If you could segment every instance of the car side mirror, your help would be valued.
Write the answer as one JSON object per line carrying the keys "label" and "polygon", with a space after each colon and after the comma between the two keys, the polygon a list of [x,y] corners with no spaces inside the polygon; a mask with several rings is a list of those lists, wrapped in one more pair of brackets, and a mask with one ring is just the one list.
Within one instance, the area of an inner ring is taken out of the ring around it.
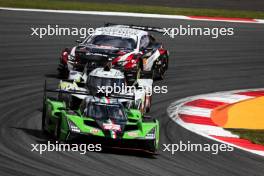
{"label": "car side mirror", "polygon": [[82,43],[82,41],[80,40],[76,40],[76,43]]}

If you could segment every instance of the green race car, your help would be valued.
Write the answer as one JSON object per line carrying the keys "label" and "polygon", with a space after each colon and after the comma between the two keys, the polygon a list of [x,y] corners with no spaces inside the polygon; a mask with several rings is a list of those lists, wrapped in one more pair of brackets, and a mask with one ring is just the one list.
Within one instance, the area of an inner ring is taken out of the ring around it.
{"label": "green race car", "polygon": [[[142,115],[140,111],[136,109],[132,109],[126,106],[126,97],[98,97],[92,96],[85,92],[79,91],[69,91],[54,89],[56,90],[47,90],[45,85],[43,103],[42,126],[43,131],[53,135],[55,139],[65,142],[80,139],[87,141],[85,142],[93,141],[93,142],[108,146],[114,146],[135,149],[135,148],[154,153],[157,151],[159,142],[159,124],[158,120]],[[46,96],[48,92],[54,92],[59,95],[55,98]]]}

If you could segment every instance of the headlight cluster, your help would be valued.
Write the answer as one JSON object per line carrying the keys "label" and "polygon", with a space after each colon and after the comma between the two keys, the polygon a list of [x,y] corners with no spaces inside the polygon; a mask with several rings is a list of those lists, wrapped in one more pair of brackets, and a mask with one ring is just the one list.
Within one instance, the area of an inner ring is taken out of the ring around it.
{"label": "headlight cluster", "polygon": [[69,120],[68,122],[70,130],[74,132],[80,133],[80,129],[71,121]]}
{"label": "headlight cluster", "polygon": [[145,139],[155,139],[155,137],[156,129],[154,128],[152,128],[149,133],[145,136]]}

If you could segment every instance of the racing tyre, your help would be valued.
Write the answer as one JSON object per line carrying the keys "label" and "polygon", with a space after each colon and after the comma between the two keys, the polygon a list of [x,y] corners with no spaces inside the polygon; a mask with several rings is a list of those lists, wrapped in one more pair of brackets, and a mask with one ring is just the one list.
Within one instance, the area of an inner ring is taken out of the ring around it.
{"label": "racing tyre", "polygon": [[67,68],[61,64],[60,64],[57,70],[58,70],[58,77],[62,79],[67,79],[69,75],[69,72]]}
{"label": "racing tyre", "polygon": [[54,138],[55,140],[59,140],[60,142],[60,138],[61,124],[61,118],[58,118],[56,121],[55,125],[54,134]]}
{"label": "racing tyre", "polygon": [[151,140],[147,140],[145,144],[145,145],[146,148],[144,148],[152,153],[156,153],[157,152],[156,141],[155,139]]}
{"label": "racing tyre", "polygon": [[46,127],[46,106],[44,102],[43,103],[42,117],[42,126],[41,127],[44,134],[48,133],[47,132]]}
{"label": "racing tyre", "polygon": [[168,59],[168,55],[166,55],[162,60],[162,64],[163,70],[167,70],[168,68],[169,60]]}
{"label": "racing tyre", "polygon": [[47,114],[46,102],[45,104],[46,101],[46,98],[44,94],[43,99],[43,106],[42,104],[43,107],[42,112],[42,116],[41,127],[43,134],[49,134],[49,133],[46,127],[46,123],[47,119],[46,120],[47,116],[46,118]]}
{"label": "racing tyre", "polygon": [[146,109],[146,113],[149,113],[150,111],[150,107],[147,107]]}
{"label": "racing tyre", "polygon": [[155,65],[152,72],[153,76],[153,80],[163,80],[164,78],[164,74],[165,72],[163,68],[162,67],[162,66],[155,64]]}

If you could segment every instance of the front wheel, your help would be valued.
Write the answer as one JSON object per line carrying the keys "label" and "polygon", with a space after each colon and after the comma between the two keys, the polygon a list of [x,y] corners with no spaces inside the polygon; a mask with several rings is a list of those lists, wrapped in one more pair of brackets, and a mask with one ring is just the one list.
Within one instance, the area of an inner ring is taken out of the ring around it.
{"label": "front wheel", "polygon": [[152,153],[156,153],[157,152],[156,139],[152,139],[154,140],[150,140],[146,141],[145,148],[146,146],[146,150],[150,151]]}
{"label": "front wheel", "polygon": [[43,103],[42,108],[43,106],[42,112],[42,116],[41,127],[42,131],[44,134],[48,134],[47,125],[47,112],[46,101],[46,97],[44,94],[43,99]]}
{"label": "front wheel", "polygon": [[169,60],[167,55],[163,60],[162,64],[165,71],[166,70],[167,70],[169,66],[168,67],[169,64]]}
{"label": "front wheel", "polygon": [[46,131],[46,106],[44,102],[43,103],[42,117],[42,121],[41,128],[44,133],[46,133],[47,129]]}
{"label": "front wheel", "polygon": [[59,118],[56,120],[54,132],[54,137],[56,140],[60,140],[61,126],[61,118]]}

